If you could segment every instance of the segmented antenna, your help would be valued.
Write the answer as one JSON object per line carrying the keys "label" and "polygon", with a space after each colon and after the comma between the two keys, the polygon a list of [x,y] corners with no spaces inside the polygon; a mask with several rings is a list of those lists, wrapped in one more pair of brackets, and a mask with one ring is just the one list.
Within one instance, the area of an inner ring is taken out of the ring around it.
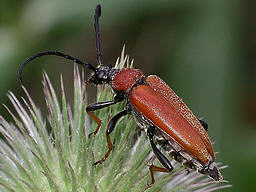
{"label": "segmented antenna", "polygon": [[95,72],[95,66],[94,68],[91,64],[83,62],[80,60],[69,55],[56,51],[49,51],[45,52],[42,52],[35,55],[27,59],[21,66],[19,70],[19,78],[21,82],[22,80],[22,73],[25,66],[31,61],[42,56],[51,55],[62,57],[63,57],[74,62],[75,63],[82,65],[87,68]]}
{"label": "segmented antenna", "polygon": [[95,18],[94,28],[95,26],[96,40],[96,54],[97,52],[96,58],[99,65],[102,65],[103,64],[101,51],[100,40],[99,25],[99,18],[101,15],[101,7],[99,3],[96,7],[95,11],[94,20]]}

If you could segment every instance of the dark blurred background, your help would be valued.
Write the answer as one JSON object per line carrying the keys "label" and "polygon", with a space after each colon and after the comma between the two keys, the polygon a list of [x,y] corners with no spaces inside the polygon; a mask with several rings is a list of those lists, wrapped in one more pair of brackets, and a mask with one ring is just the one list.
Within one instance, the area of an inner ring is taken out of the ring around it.
{"label": "dark blurred background", "polygon": [[[255,1],[246,1],[216,0],[212,1],[146,0],[136,0],[122,1],[118,0],[100,1],[77,0],[69,1],[46,0],[42,1],[37,0],[1,1],[0,13],[0,102],[12,107],[6,95],[9,89],[17,95],[24,95],[20,86],[17,74],[20,64],[30,56],[38,52],[50,50],[58,50],[69,54],[96,65],[95,54],[95,41],[93,23],[94,10],[97,3],[102,3],[102,16],[100,20],[100,27],[104,64],[114,63],[119,55],[124,44],[126,45],[126,51],[135,61],[135,66],[141,69],[147,74],[155,74],[163,78],[190,107],[198,117],[203,117],[209,124],[208,132],[212,141],[215,141],[214,148],[218,152],[217,159],[230,167],[222,171],[225,178],[234,186],[223,191],[251,191],[255,190],[256,156],[256,56],[256,48]],[[44,101],[41,83],[41,72],[45,69],[52,80],[55,87],[59,87],[59,75],[63,73],[66,92],[71,92],[69,97],[72,104],[72,87],[73,64],[65,59],[48,56],[30,63],[25,69],[23,82],[38,106],[44,106]],[[0,106],[0,112],[6,119],[11,120],[3,106]],[[91,93],[88,100],[92,102],[95,96]],[[89,89],[90,93],[96,89]],[[41,107],[44,112],[45,107]]]}

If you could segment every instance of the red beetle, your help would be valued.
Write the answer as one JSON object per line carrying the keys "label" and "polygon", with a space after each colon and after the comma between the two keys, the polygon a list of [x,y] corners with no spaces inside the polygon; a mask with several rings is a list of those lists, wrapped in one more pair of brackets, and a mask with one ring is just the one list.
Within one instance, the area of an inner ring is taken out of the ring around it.
{"label": "red beetle", "polygon": [[203,174],[207,174],[216,181],[222,181],[221,174],[214,161],[215,157],[214,151],[210,140],[206,132],[208,127],[207,123],[197,118],[182,100],[176,94],[162,79],[155,75],[145,76],[139,69],[127,68],[118,69],[114,68],[110,65],[103,65],[100,44],[98,19],[101,14],[101,8],[98,4],[95,11],[95,23],[97,59],[99,66],[95,68],[91,64],[82,62],[78,59],[62,53],[53,51],[39,53],[31,57],[22,64],[19,71],[19,77],[22,81],[22,72],[25,65],[34,59],[46,55],[53,55],[63,57],[81,65],[93,71],[93,73],[87,81],[96,85],[101,84],[109,84],[115,94],[113,101],[100,102],[88,105],[86,108],[87,113],[97,122],[98,126],[96,130],[93,134],[97,133],[100,127],[101,123],[100,119],[91,112],[101,109],[117,103],[126,99],[126,108],[111,118],[107,126],[106,134],[108,146],[108,150],[104,157],[99,161],[95,162],[94,165],[103,163],[109,155],[113,147],[109,134],[113,131],[118,120],[125,115],[132,114],[139,126],[146,131],[149,140],[154,153],[164,168],[151,165],[150,169],[153,185],[154,181],[153,171],[168,172],[174,170],[169,160],[163,155],[154,142],[154,136],[158,144],[159,144],[176,160],[180,162],[186,167],[194,169]]}

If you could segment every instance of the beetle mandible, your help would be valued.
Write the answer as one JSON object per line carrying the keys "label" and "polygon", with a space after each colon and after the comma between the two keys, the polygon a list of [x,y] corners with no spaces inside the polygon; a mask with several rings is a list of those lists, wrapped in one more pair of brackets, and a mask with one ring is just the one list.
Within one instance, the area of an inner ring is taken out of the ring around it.
{"label": "beetle mandible", "polygon": [[113,105],[123,100],[127,101],[125,109],[112,117],[107,125],[106,134],[108,150],[102,159],[94,163],[94,165],[101,164],[108,158],[113,147],[110,135],[114,129],[117,122],[120,118],[130,114],[133,116],[138,126],[145,130],[149,139],[150,144],[155,155],[164,167],[160,167],[152,165],[149,167],[151,174],[151,184],[155,183],[154,176],[154,171],[166,172],[170,172],[174,169],[166,156],[160,151],[155,143],[154,139],[176,160],[180,162],[186,167],[195,169],[200,173],[208,175],[216,181],[222,181],[222,176],[215,162],[215,154],[210,140],[206,131],[208,127],[207,123],[197,118],[188,107],[162,79],[155,75],[145,76],[141,70],[132,68],[123,68],[119,69],[115,68],[110,65],[103,65],[100,42],[99,24],[98,20],[101,14],[101,6],[97,5],[95,11],[94,19],[95,19],[94,25],[96,34],[96,58],[98,65],[97,67],[73,57],[63,53],[55,51],[41,52],[27,59],[21,66],[19,72],[19,78],[22,82],[22,73],[25,65],[36,58],[47,55],[53,55],[63,57],[76,63],[82,65],[93,72],[87,81],[96,85],[103,84],[109,84],[115,95],[113,100],[89,104],[86,108],[88,115],[97,122],[98,127],[92,134],[96,135],[100,127],[101,123],[100,119],[91,112]]}

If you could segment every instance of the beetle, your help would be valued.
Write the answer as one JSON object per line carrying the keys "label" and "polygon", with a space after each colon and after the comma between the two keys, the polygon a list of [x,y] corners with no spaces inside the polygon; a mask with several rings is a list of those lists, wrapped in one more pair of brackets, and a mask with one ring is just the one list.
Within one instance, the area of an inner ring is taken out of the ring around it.
{"label": "beetle", "polygon": [[146,131],[150,144],[155,155],[163,167],[159,167],[152,164],[149,168],[151,175],[151,184],[155,183],[154,172],[170,172],[174,169],[169,160],[159,149],[157,145],[158,144],[177,161],[181,163],[186,167],[194,169],[203,174],[208,175],[214,180],[218,182],[222,180],[222,176],[215,162],[215,154],[210,140],[207,133],[208,126],[206,122],[198,119],[196,117],[189,108],[161,78],[155,75],[145,76],[141,70],[132,68],[124,68],[118,69],[111,66],[113,65],[103,65],[100,42],[99,23],[99,18],[101,15],[101,6],[97,5],[95,11],[94,20],[94,24],[96,35],[96,58],[98,65],[97,67],[66,54],[55,51],[41,52],[27,59],[21,66],[19,70],[19,78],[22,82],[22,73],[25,66],[31,61],[39,57],[47,55],[53,55],[65,58],[83,66],[92,71],[92,75],[89,77],[88,82],[96,85],[103,84],[109,84],[115,94],[113,100],[90,104],[85,108],[88,114],[98,125],[96,130],[89,135],[96,135],[101,125],[101,121],[97,116],[93,114],[93,111],[99,110],[125,100],[127,105],[124,110],[115,115],[109,120],[106,131],[106,137],[108,146],[108,150],[101,160],[94,163],[95,166],[104,162],[108,157],[113,149],[113,145],[110,136],[114,129],[119,119],[127,115],[133,115],[138,126]]}

